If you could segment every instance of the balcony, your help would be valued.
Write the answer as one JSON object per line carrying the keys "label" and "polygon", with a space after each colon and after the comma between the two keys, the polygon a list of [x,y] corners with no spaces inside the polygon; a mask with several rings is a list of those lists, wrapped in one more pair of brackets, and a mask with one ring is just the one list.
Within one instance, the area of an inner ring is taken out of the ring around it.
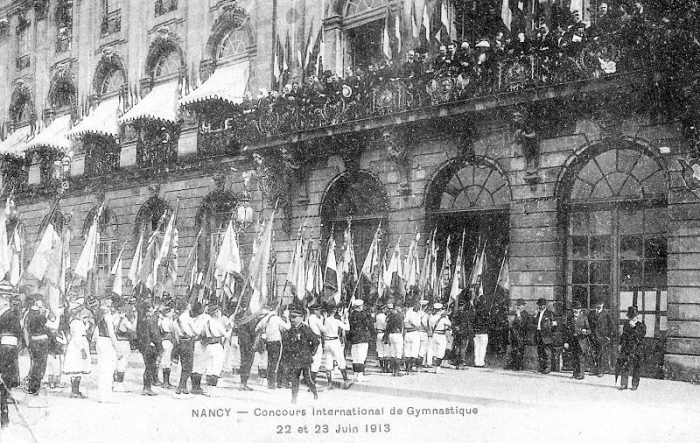
{"label": "balcony", "polygon": [[136,163],[139,168],[157,168],[166,166],[177,161],[177,153],[179,133],[179,128],[168,124],[162,125],[156,122],[148,122],[143,131],[143,136],[137,139],[137,148]]}
{"label": "balcony", "polygon": [[101,35],[103,38],[112,34],[117,33],[121,31],[121,10],[115,10],[103,16],[103,19],[101,25]]}
{"label": "balcony", "polygon": [[[431,118],[444,115],[454,115],[509,103],[509,97],[519,96],[518,105],[551,96],[553,90],[560,91],[562,85],[577,84],[567,92],[573,95],[580,94],[586,89],[598,94],[613,83],[641,83],[645,77],[635,74],[650,67],[651,52],[638,46],[625,46],[619,39],[605,39],[592,39],[587,43],[557,49],[499,52],[484,49],[482,57],[478,47],[468,63],[447,65],[415,63],[411,66],[382,66],[368,73],[341,79],[336,76],[312,83],[294,91],[285,91],[256,99],[248,99],[228,112],[225,124],[207,119],[212,114],[200,106],[199,153],[230,151],[239,144],[268,145],[328,135],[330,127],[334,132],[356,130],[359,122],[365,127]],[[212,137],[216,133],[218,147],[204,146]]]}

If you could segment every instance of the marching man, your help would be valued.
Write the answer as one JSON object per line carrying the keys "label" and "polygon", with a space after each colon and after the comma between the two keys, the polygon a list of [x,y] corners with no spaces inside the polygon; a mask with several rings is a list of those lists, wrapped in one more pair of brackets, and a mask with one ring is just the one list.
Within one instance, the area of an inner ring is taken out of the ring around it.
{"label": "marching man", "polygon": [[428,324],[429,330],[429,334],[431,334],[431,347],[433,358],[433,363],[435,367],[435,373],[445,373],[440,368],[445,354],[447,343],[446,333],[451,329],[451,323],[446,313],[442,303],[435,303],[433,306],[435,312],[430,318]]}
{"label": "marching man", "polygon": [[334,361],[337,363],[344,380],[343,389],[348,389],[351,385],[348,379],[343,347],[340,342],[339,331],[349,331],[350,327],[345,314],[340,319],[335,312],[335,308],[329,305],[327,313],[324,319],[322,332],[324,345],[324,357],[329,389],[333,389],[332,378],[332,372],[334,365]]}
{"label": "marching man", "polygon": [[350,314],[349,319],[350,331],[349,338],[351,345],[351,352],[353,364],[353,371],[355,375],[355,380],[359,382],[364,381],[365,363],[369,346],[369,342],[374,335],[372,318],[364,309],[364,300],[354,300],[353,305],[353,309]]}

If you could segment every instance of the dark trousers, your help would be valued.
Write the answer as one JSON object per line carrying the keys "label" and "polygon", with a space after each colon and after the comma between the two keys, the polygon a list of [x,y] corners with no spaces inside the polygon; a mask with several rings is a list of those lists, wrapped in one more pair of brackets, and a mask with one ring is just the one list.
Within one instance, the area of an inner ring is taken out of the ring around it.
{"label": "dark trousers", "polygon": [[241,384],[246,384],[249,378],[252,365],[254,361],[255,353],[253,349],[253,341],[251,340],[243,339],[243,336],[239,336],[239,342],[241,358],[240,366],[239,370],[241,379]]}
{"label": "dark trousers", "polygon": [[296,397],[299,391],[300,383],[300,376],[303,376],[305,383],[315,395],[317,392],[315,383],[311,380],[310,366],[306,366],[302,368],[294,367],[289,368],[289,376],[291,377],[292,387],[292,392],[293,398],[297,398]]}
{"label": "dark trousers", "polygon": [[8,346],[0,346],[0,372],[1,376],[0,385],[0,425],[4,426],[9,424],[9,413],[8,398],[10,393],[10,389],[14,386],[16,374],[15,357],[17,353],[17,348]]}
{"label": "dark trousers", "polygon": [[587,345],[585,341],[577,339],[573,339],[573,343],[570,344],[571,348],[570,348],[572,357],[573,375],[574,377],[578,377],[583,376],[585,370],[586,350]]}
{"label": "dark trousers", "polygon": [[268,387],[273,388],[277,386],[277,375],[280,362],[281,346],[281,342],[277,341],[268,342],[266,344],[266,348],[268,355],[267,375],[268,383]]}
{"label": "dark trousers", "polygon": [[547,372],[551,371],[552,361],[552,344],[545,344],[542,339],[538,332],[536,337],[539,365],[539,370],[542,372]]}
{"label": "dark trousers", "polygon": [[593,374],[604,374],[608,372],[610,359],[611,341],[604,338],[600,338],[591,340],[591,345],[593,357]]}
{"label": "dark trousers", "polygon": [[194,341],[190,339],[191,340],[180,340],[177,346],[181,367],[181,374],[179,384],[181,388],[186,388],[187,381],[191,374],[193,367],[193,363]]}
{"label": "dark trousers", "polygon": [[525,345],[523,341],[522,343],[512,344],[511,346],[510,361],[506,368],[518,371],[523,369],[523,365],[525,349]]}
{"label": "dark trousers", "polygon": [[454,364],[458,366],[467,364],[467,355],[468,349],[471,339],[469,336],[456,336],[453,348],[455,351],[453,352]]}
{"label": "dark trousers", "polygon": [[641,357],[634,355],[628,357],[627,363],[622,366],[621,375],[621,387],[628,387],[628,380],[629,374],[631,371],[632,379],[632,387],[635,388],[639,387],[640,377]]}
{"label": "dark trousers", "polygon": [[[150,389],[152,385],[154,378],[156,369],[156,363],[158,355],[155,346],[144,346],[139,349],[142,355],[144,361],[145,367],[143,377],[143,383],[144,389]],[[184,362],[183,367],[184,369]]]}
{"label": "dark trousers", "polygon": [[49,341],[47,340],[31,340],[29,344],[29,350],[31,361],[31,365],[28,378],[29,378],[29,383],[28,390],[31,395],[37,393],[41,385],[41,381],[45,373],[47,364]]}

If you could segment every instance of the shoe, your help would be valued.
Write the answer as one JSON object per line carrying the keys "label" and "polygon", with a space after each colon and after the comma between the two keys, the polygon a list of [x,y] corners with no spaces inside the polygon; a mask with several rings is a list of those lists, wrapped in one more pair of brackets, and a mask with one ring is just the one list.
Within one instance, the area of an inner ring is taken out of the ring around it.
{"label": "shoe", "polygon": [[638,387],[634,386],[633,385],[630,389],[634,391],[637,390]]}
{"label": "shoe", "polygon": [[598,377],[602,377],[605,375],[602,373],[597,373],[596,376]]}
{"label": "shoe", "polygon": [[318,393],[315,393],[313,394],[314,400],[318,400],[319,398]]}
{"label": "shoe", "polygon": [[244,384],[239,387],[239,390],[244,391],[252,391],[254,390],[247,385],[248,384]]}
{"label": "shoe", "polygon": [[195,395],[203,395],[204,393],[204,391],[200,388],[193,388],[190,392]]}
{"label": "shoe", "polygon": [[346,381],[344,381],[342,389],[343,388],[345,390],[349,389],[352,386],[353,382],[348,380]]}
{"label": "shoe", "polygon": [[5,422],[4,420],[0,425],[0,428],[5,429],[9,427],[9,421]]}
{"label": "shoe", "polygon": [[189,394],[189,392],[186,387],[184,388],[182,388],[178,387],[175,392],[175,394]]}
{"label": "shoe", "polygon": [[158,395],[154,392],[149,388],[150,389],[143,389],[141,393],[141,395],[146,396],[154,396]]}
{"label": "shoe", "polygon": [[584,378],[583,374],[578,376],[573,377],[577,380],[583,380]]}
{"label": "shoe", "polygon": [[550,373],[552,371],[550,370],[545,370],[541,372],[543,373],[542,374],[546,375]]}
{"label": "shoe", "polygon": [[627,388],[627,386],[622,386],[618,387],[618,390],[626,390]]}
{"label": "shoe", "polygon": [[72,393],[70,394],[70,398],[84,399],[87,398],[83,393],[79,392],[77,393]]}

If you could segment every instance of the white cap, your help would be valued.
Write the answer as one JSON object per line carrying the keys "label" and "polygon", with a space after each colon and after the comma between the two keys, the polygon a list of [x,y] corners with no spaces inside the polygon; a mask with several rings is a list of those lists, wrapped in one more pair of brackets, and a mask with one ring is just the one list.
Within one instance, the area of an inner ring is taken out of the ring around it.
{"label": "white cap", "polygon": [[353,300],[353,306],[358,307],[362,306],[364,305],[364,301],[360,299],[357,299]]}
{"label": "white cap", "polygon": [[422,306],[424,306],[428,304],[429,302],[427,300],[423,299],[424,300],[420,300],[419,303]]}
{"label": "white cap", "polygon": [[443,304],[441,303],[435,303],[433,306],[434,309],[438,309],[438,310],[443,308]]}

